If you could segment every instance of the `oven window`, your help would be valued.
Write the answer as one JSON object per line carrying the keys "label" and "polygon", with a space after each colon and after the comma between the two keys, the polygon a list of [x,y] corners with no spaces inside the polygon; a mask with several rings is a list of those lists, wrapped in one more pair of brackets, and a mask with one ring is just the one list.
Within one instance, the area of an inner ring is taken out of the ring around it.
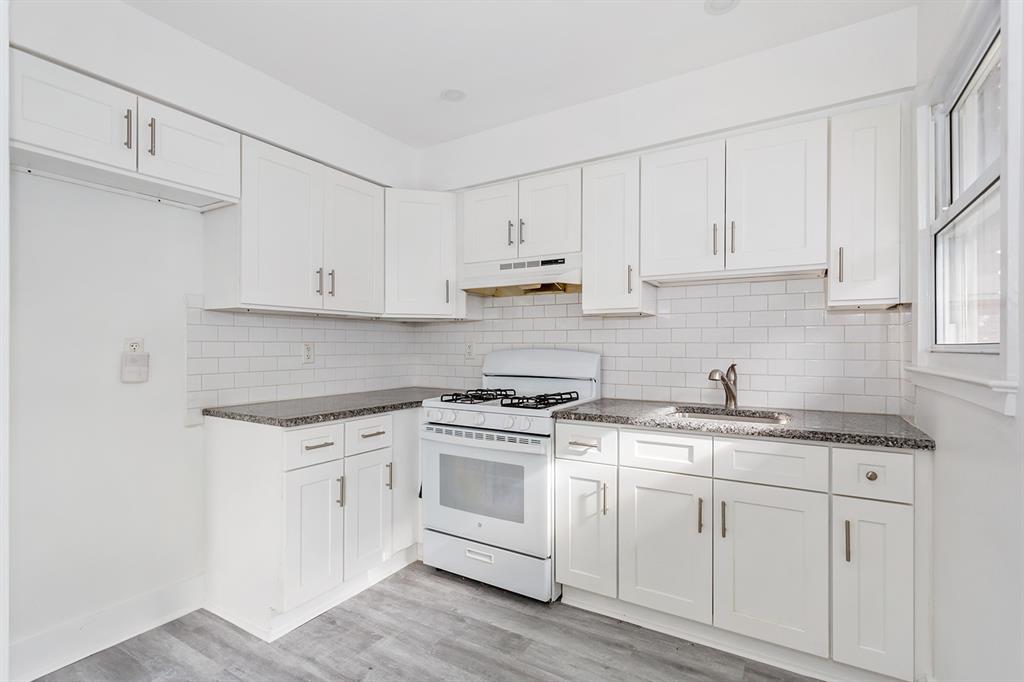
{"label": "oven window", "polygon": [[441,453],[440,458],[440,505],[449,508],[516,523],[524,523],[524,490],[525,470],[523,466],[457,456]]}

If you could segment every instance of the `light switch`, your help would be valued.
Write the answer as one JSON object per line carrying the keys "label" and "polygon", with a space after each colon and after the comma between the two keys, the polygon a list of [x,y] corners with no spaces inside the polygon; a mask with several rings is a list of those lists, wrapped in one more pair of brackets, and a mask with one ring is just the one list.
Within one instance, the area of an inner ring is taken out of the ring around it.
{"label": "light switch", "polygon": [[145,352],[127,352],[122,352],[121,381],[124,383],[140,383],[147,382],[149,377],[149,353]]}

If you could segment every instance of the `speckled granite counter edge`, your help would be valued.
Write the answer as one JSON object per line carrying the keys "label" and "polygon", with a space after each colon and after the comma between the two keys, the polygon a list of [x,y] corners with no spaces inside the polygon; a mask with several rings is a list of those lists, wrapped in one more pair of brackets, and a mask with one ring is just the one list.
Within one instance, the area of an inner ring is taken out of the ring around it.
{"label": "speckled granite counter edge", "polygon": [[331,422],[420,407],[422,404],[422,400],[405,401],[372,406],[348,409],[294,417],[276,417],[248,414],[232,411],[231,407],[219,407],[205,408],[202,413],[205,416],[221,418],[283,428],[289,428]]}
{"label": "speckled granite counter edge", "polygon": [[554,413],[555,420],[588,422],[713,434],[811,441],[840,445],[915,450],[935,450],[935,441],[929,438],[917,438],[880,434],[869,434],[824,430],[812,428],[723,421],[674,419],[670,422],[653,418],[643,418],[615,415],[601,415],[568,411]]}

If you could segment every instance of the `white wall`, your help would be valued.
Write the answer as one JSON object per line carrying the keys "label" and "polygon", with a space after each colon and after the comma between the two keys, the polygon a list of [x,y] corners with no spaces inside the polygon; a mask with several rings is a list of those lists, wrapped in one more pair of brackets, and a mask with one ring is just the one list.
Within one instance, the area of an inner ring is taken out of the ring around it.
{"label": "white wall", "polygon": [[917,79],[916,8],[910,8],[605,98],[594,100],[431,147],[421,152],[420,184],[428,188],[449,190],[729,129],[915,86]]}
{"label": "white wall", "polygon": [[[17,172],[12,179],[12,393],[12,674],[30,678],[199,606],[204,559],[204,473],[201,429],[186,428],[186,292],[201,290],[201,218],[197,213]],[[121,384],[118,377],[124,337],[143,337],[151,359],[151,380],[144,384]]]}
{"label": "white wall", "polygon": [[9,132],[8,33],[8,13],[5,8],[0,8],[0,75],[0,680],[9,678],[9,543],[9,470],[9,419],[10,397],[9,368],[10,317],[9,188]]}
{"label": "white wall", "polygon": [[11,4],[11,43],[128,87],[181,108],[374,181],[393,186],[411,186],[415,177],[416,153],[413,148],[359,122],[125,4],[109,0],[14,0]]}

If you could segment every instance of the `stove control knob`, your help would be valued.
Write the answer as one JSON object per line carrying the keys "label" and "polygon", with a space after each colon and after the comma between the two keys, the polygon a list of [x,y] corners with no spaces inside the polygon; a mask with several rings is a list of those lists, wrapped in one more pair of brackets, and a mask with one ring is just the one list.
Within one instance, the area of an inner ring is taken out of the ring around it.
{"label": "stove control knob", "polygon": [[427,420],[431,422],[436,422],[440,420],[442,415],[440,411],[431,409],[427,411]]}
{"label": "stove control knob", "polygon": [[457,418],[457,414],[453,411],[445,411],[443,415],[443,421],[450,423],[455,422]]}
{"label": "stove control knob", "polygon": [[478,426],[483,426],[486,421],[485,415],[481,413],[476,413],[473,417],[473,423]]}
{"label": "stove control knob", "polygon": [[511,416],[507,416],[504,421],[504,428],[508,429],[512,429],[515,424],[515,418]]}
{"label": "stove control knob", "polygon": [[517,421],[517,430],[525,431],[529,429],[532,423],[531,419],[527,417],[520,417]]}

